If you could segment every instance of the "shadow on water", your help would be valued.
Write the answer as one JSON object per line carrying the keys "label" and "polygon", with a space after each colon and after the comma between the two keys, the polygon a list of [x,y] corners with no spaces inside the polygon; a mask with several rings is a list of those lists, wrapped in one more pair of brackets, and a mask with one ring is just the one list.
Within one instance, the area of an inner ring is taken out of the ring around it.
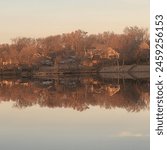
{"label": "shadow on water", "polygon": [[81,111],[88,109],[91,106],[99,106],[103,108],[109,109],[116,108],[123,108],[129,111],[134,111],[136,112],[145,109],[149,109],[150,98],[149,87],[149,79],[138,80],[134,80],[128,79],[130,80],[114,79],[104,79],[94,75],[80,76],[82,75],[68,75],[64,76],[61,76],[55,79],[0,79],[0,101],[11,101],[15,102],[14,106],[18,108],[23,108],[32,106],[37,104],[41,107],[57,108],[58,107],[68,108],[72,108],[76,110]]}

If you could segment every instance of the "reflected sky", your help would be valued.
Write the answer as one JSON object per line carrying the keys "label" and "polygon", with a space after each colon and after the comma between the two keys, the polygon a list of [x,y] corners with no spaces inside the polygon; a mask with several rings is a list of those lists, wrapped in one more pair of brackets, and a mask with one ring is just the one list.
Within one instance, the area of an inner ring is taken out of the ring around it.
{"label": "reflected sky", "polygon": [[[124,85],[122,81],[116,86],[114,81],[103,81],[90,78],[79,78],[74,82],[74,78],[64,79],[58,81],[51,82],[51,80],[43,80],[39,82],[35,81],[5,80],[1,80],[0,89],[0,117],[1,121],[0,128],[0,149],[5,150],[56,150],[54,149],[63,150],[131,150],[149,150],[149,96],[148,98],[149,90],[149,86],[146,86],[149,81],[125,81]],[[89,108],[81,111],[72,106],[86,104]],[[75,97],[70,98],[72,92],[76,92],[77,90],[79,99],[75,99]],[[69,84],[71,87],[71,80],[74,86],[75,82],[78,84],[69,90]],[[67,99],[61,99],[66,94]],[[113,93],[108,92],[108,86],[112,92]],[[56,99],[49,98],[55,96],[57,95]],[[87,97],[85,98],[84,96],[86,91]],[[88,90],[91,86],[92,91]],[[49,86],[45,84],[49,82]],[[41,100],[41,96],[45,99]],[[53,88],[53,83],[56,88]],[[110,108],[105,106],[110,105]],[[100,88],[101,93],[98,92]],[[116,88],[120,87],[119,90]]]}
{"label": "reflected sky", "polygon": [[0,115],[1,120],[0,129],[0,149],[7,150],[11,150],[15,149],[20,150],[30,150],[28,149],[37,150],[37,149],[44,150],[53,150],[58,149],[63,150],[67,149],[72,150],[86,150],[84,149],[93,150],[99,150],[103,149],[106,150],[116,149],[123,150],[149,150],[149,111],[147,110],[143,111],[130,113],[125,110],[121,109],[112,109],[108,110],[97,107],[92,107],[88,110],[83,112],[79,112],[71,109],[60,108],[54,109],[44,108],[40,108],[38,105],[24,109],[13,108],[13,103],[9,102],[5,103],[3,101],[0,105],[1,114]]}

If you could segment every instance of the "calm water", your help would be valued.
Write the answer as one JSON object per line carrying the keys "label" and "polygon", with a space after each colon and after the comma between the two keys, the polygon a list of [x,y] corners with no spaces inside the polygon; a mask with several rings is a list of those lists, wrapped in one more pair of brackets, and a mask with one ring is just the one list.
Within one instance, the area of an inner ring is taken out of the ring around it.
{"label": "calm water", "polygon": [[10,80],[6,79],[0,80],[0,117],[1,121],[0,126],[0,150],[149,150],[149,80],[107,80],[96,77],[86,77],[74,76],[72,77],[64,77],[53,80],[24,80],[16,79]]}

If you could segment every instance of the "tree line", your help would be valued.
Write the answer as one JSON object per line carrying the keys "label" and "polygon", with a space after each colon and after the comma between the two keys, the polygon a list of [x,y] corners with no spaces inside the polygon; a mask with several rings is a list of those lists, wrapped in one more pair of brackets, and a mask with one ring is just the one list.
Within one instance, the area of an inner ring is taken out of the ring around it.
{"label": "tree line", "polygon": [[27,38],[25,37],[12,39],[12,44],[0,44],[0,66],[7,65],[9,64],[18,66],[22,64],[33,65],[39,65],[40,60],[45,57],[46,58],[51,58],[55,53],[57,62],[61,61],[65,56],[75,55],[78,58],[82,60],[87,58],[90,51],[95,50],[105,51],[107,48],[111,48],[115,50],[115,51],[119,53],[119,63],[126,64],[144,64],[142,63],[149,64],[149,48],[150,43],[148,29],[142,28],[135,26],[130,27],[125,27],[123,34],[117,34],[113,32],[105,32],[97,34],[89,34],[86,32],[81,30],[77,30],[73,32],[69,33],[64,33],[60,35],[49,36],[44,38]]}

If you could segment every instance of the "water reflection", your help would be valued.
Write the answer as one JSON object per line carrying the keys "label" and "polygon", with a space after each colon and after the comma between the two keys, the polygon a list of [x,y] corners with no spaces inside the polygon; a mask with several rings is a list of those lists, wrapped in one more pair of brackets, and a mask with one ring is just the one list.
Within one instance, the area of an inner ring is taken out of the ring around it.
{"label": "water reflection", "polygon": [[146,80],[106,80],[99,78],[96,76],[89,76],[85,77],[77,76],[64,76],[54,79],[40,79],[36,80],[16,79],[10,80],[6,79],[4,80],[0,79],[0,101],[13,101],[15,107],[22,108],[32,106],[37,104],[42,107],[56,108],[57,107],[72,108],[79,111],[83,111],[88,109],[92,106],[99,106],[103,108],[109,109],[114,108],[122,108],[128,111],[133,111],[137,112],[145,109],[149,109],[149,80],[145,79]]}
{"label": "water reflection", "polygon": [[63,150],[133,150],[149,150],[149,80],[107,80],[94,76],[88,76],[84,77],[78,76],[64,76],[56,79],[40,79],[36,80],[16,79],[6,79],[0,80],[0,117],[1,121],[0,128],[0,149],[5,150],[56,150],[54,149]]}

